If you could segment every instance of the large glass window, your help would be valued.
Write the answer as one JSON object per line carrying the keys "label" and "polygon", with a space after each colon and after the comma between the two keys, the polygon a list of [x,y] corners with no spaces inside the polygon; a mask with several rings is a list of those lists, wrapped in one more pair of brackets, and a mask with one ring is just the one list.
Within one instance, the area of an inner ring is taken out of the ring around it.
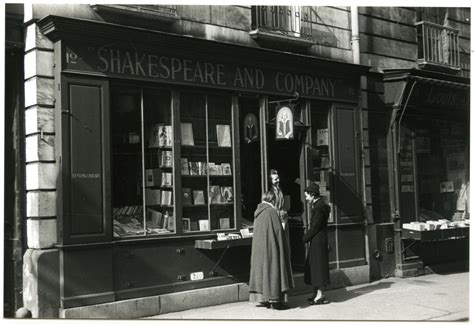
{"label": "large glass window", "polygon": [[[418,220],[461,219],[467,214],[467,195],[469,175],[468,131],[465,124],[447,120],[427,120],[421,118],[410,123],[414,139],[414,146],[416,191],[418,202]],[[400,175],[401,183],[411,176],[407,175]]]}
{"label": "large glass window", "polygon": [[[311,102],[310,118],[311,124],[311,143],[308,147],[308,172],[309,180],[319,185],[320,191],[321,194],[328,204],[331,204],[331,190],[332,160],[331,145],[332,139],[330,130],[329,117],[330,105],[328,104],[317,102]],[[330,222],[333,222],[333,211],[331,208]]]}
{"label": "large glass window", "polygon": [[115,238],[164,235],[219,230],[229,231],[236,228],[233,146],[232,109],[230,96],[213,95],[194,92],[176,93],[176,103],[181,103],[172,110],[172,94],[170,90],[124,86],[117,86],[112,89],[112,194],[114,233]]}
{"label": "large glass window", "polygon": [[230,97],[214,95],[206,95],[191,92],[181,94],[180,106],[182,139],[180,164],[181,170],[182,196],[183,200],[182,213],[182,226],[183,232],[203,232],[211,230],[227,230],[236,228],[234,205],[234,180],[232,122],[232,110]]}

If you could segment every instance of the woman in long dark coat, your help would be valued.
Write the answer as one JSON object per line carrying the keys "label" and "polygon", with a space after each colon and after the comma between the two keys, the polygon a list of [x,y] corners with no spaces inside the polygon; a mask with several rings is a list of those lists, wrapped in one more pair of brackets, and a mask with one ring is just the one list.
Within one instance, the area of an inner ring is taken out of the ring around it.
{"label": "woman in long dark coat", "polygon": [[307,201],[311,203],[312,211],[308,230],[303,237],[303,242],[310,242],[310,244],[305,263],[304,280],[305,283],[314,287],[313,296],[307,300],[312,304],[319,304],[328,303],[323,293],[321,288],[330,283],[327,227],[330,210],[330,208],[320,196],[319,186],[316,184],[312,184],[304,190]]}
{"label": "woman in long dark coat", "polygon": [[294,284],[289,255],[289,246],[280,219],[274,206],[275,200],[275,195],[272,191],[268,191],[263,196],[263,201],[258,206],[255,212],[254,233],[252,244],[250,277],[249,282],[250,301],[259,302],[261,306],[270,307],[274,309],[286,309],[287,295],[288,289],[293,288]]}

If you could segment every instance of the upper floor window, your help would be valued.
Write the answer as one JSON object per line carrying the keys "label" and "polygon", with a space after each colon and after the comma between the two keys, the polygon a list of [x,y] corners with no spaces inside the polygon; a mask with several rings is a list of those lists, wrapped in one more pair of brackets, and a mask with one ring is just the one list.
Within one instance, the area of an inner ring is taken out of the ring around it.
{"label": "upper floor window", "polygon": [[417,31],[418,55],[418,62],[421,68],[428,67],[433,68],[440,67],[444,67],[457,70],[460,69],[459,40],[459,30],[451,27],[447,26],[447,14],[446,10],[442,11],[443,8],[430,8],[437,11],[418,11],[418,22],[415,23]]}
{"label": "upper floor window", "polygon": [[309,46],[313,43],[312,38],[312,24],[310,7],[304,6],[252,6],[252,29],[250,33],[257,41],[266,41],[270,39],[273,41],[285,41],[285,43],[290,43]]}

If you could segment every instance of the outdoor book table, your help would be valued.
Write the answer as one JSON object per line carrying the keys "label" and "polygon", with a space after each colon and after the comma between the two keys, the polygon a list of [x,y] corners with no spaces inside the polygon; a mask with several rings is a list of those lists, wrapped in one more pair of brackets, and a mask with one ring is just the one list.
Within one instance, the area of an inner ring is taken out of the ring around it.
{"label": "outdoor book table", "polygon": [[402,240],[413,240],[410,244],[404,248],[403,252],[404,252],[417,242],[428,242],[459,239],[469,237],[470,227],[457,227],[453,228],[442,229],[432,230],[423,230],[423,231],[407,229],[402,229]]}
{"label": "outdoor book table", "polygon": [[224,248],[219,258],[214,266],[211,271],[211,274],[213,274],[229,248],[231,247],[244,246],[250,246],[252,242],[252,236],[247,238],[232,239],[224,240],[211,239],[199,240],[195,240],[195,248],[199,249],[208,250],[215,250]]}

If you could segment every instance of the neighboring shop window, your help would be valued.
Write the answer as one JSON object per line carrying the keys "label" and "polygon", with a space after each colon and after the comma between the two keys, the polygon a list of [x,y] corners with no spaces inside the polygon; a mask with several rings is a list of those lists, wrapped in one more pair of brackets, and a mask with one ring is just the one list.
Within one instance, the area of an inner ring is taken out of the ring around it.
{"label": "neighboring shop window", "polygon": [[[445,219],[452,220],[460,220],[468,215],[467,197],[469,185],[469,173],[468,132],[466,124],[447,120],[428,120],[420,119],[413,122],[412,129],[414,133],[415,172],[417,176],[418,221]],[[401,178],[408,178],[402,175]]]}
{"label": "neighboring shop window", "polygon": [[189,92],[181,94],[180,101],[181,136],[181,154],[180,161],[181,173],[182,219],[182,232],[204,232],[212,230],[219,230],[226,231],[236,228],[235,211],[235,197],[233,153],[232,109],[230,96],[224,96]]}
{"label": "neighboring shop window", "polygon": [[112,151],[112,192],[113,214],[113,229],[115,238],[176,233],[175,221],[173,175],[173,128],[171,118],[171,91],[128,87],[112,87],[111,109]]}
{"label": "neighboring shop window", "polygon": [[[332,171],[331,138],[331,134],[329,126],[329,104],[313,102],[311,104],[310,116],[311,126],[311,144],[308,150],[308,175],[311,182],[315,182],[319,185],[321,194],[328,204],[331,204],[331,177]],[[330,222],[334,222],[333,215],[333,209],[331,209],[330,218]]]}

